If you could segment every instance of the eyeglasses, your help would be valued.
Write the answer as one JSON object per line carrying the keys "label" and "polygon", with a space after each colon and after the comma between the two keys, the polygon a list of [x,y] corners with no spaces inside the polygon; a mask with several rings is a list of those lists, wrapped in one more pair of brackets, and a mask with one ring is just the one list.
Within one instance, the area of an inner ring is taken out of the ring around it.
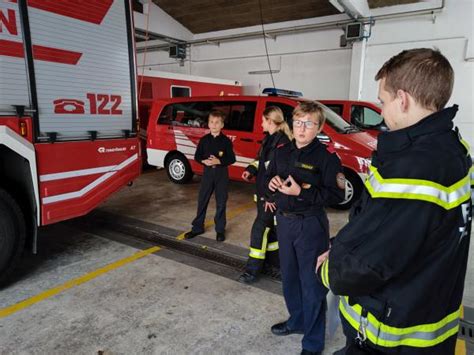
{"label": "eyeglasses", "polygon": [[304,126],[308,129],[311,129],[318,125],[318,124],[312,121],[311,121],[293,120],[293,127],[300,128]]}

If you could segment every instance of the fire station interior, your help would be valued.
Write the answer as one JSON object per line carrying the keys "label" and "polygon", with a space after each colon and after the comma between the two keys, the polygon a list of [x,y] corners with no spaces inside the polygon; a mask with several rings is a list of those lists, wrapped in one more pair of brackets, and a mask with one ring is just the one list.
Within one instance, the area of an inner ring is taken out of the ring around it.
{"label": "fire station interior", "polygon": [[[254,181],[242,181],[242,171],[253,161],[264,136],[261,130],[261,113],[273,96],[291,126],[292,104],[303,98],[323,101],[335,117],[317,138],[324,144],[344,150],[342,162],[346,179],[344,202],[326,207],[330,237],[336,237],[348,222],[352,209],[366,188],[364,184],[378,136],[388,130],[381,115],[375,74],[384,62],[404,49],[437,47],[449,60],[455,72],[454,90],[447,106],[460,105],[454,122],[467,145],[474,147],[474,2],[470,0],[280,0],[211,1],[132,0],[130,6],[133,26],[130,45],[133,51],[130,97],[135,126],[130,130],[118,127],[127,145],[136,150],[137,168],[133,178],[112,182],[124,165],[98,160],[105,155],[120,154],[121,145],[112,143],[95,128],[79,144],[93,143],[99,157],[92,165],[70,168],[87,150],[76,150],[71,157],[58,153],[44,159],[46,143],[57,149],[75,139],[61,141],[60,135],[33,133],[31,146],[36,147],[40,204],[57,191],[69,199],[69,179],[42,195],[44,182],[56,181],[56,174],[96,174],[77,188],[84,201],[54,211],[55,200],[35,211],[25,227],[30,234],[12,272],[0,287],[0,354],[301,354],[303,335],[275,336],[270,329],[274,324],[285,321],[289,316],[282,289],[281,271],[275,266],[263,269],[253,282],[239,282],[249,257],[252,226],[257,215]],[[207,114],[217,108],[226,114],[224,130],[233,143],[236,156],[227,190],[225,241],[216,241],[216,198],[210,196],[203,233],[187,240],[197,208],[203,168],[193,160],[198,141],[207,131]],[[474,354],[474,251],[471,243],[463,293],[455,355]],[[330,292],[327,297],[325,344],[321,354],[333,354],[346,345],[338,309],[338,297]],[[10,7],[0,5],[0,45],[7,33]],[[110,42],[105,49],[114,55],[115,39],[98,32],[97,37]],[[104,79],[103,92],[120,84]],[[7,171],[13,160],[0,159],[2,170]],[[40,166],[48,160],[58,167],[55,171]],[[242,97],[259,98],[270,98],[250,104]],[[19,1],[19,6],[34,7],[33,1]],[[86,208],[79,207],[95,199],[99,202]],[[105,65],[112,70],[116,62],[112,59]],[[7,92],[0,81],[0,96]],[[41,84],[36,85],[41,104]],[[73,8],[76,2],[67,0],[67,6]],[[47,219],[56,213],[65,217]],[[112,7],[124,0],[113,0]],[[4,133],[0,128],[0,146]],[[114,19],[105,17],[103,24]],[[17,169],[26,175],[28,169]],[[7,55],[0,47],[0,56]]]}

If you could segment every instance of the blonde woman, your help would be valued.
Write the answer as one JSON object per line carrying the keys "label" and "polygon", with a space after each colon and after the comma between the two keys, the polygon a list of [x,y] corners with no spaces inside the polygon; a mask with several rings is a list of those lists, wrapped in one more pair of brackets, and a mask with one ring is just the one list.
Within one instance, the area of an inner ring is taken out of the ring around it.
{"label": "blonde woman", "polygon": [[270,106],[264,110],[262,118],[262,128],[267,134],[263,141],[257,157],[246,169],[241,176],[244,180],[249,181],[256,176],[256,191],[257,215],[251,230],[250,251],[245,271],[238,279],[239,282],[250,284],[257,280],[257,278],[262,269],[264,264],[279,268],[278,245],[274,225],[275,204],[266,200],[265,195],[266,188],[265,179],[266,169],[274,155],[275,150],[280,147],[291,141],[292,137],[291,131],[287,123],[285,122],[283,113],[281,109],[275,106]]}

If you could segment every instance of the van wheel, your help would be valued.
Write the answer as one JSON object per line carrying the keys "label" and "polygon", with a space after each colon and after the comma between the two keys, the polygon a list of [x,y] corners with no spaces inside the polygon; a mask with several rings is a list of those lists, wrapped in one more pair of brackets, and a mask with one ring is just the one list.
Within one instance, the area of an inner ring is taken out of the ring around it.
{"label": "van wheel", "polygon": [[4,284],[8,279],[15,267],[22,253],[24,248],[26,232],[25,227],[25,221],[24,216],[20,208],[13,198],[3,189],[0,188],[0,285]]}
{"label": "van wheel", "polygon": [[190,165],[186,157],[181,154],[175,154],[172,155],[167,159],[165,164],[166,170],[168,176],[171,181],[178,184],[182,184],[186,183],[190,181],[193,175]]}
{"label": "van wheel", "polygon": [[340,210],[346,210],[350,209],[355,202],[360,198],[363,188],[363,184],[359,176],[355,173],[350,170],[344,169],[344,172],[346,180],[345,198],[344,201],[336,205],[330,207]]}

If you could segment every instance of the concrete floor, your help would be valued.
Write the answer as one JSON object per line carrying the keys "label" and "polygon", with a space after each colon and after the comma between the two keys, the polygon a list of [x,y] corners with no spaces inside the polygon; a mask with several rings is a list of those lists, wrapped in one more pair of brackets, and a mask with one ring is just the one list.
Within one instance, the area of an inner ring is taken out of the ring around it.
{"label": "concrete floor", "polygon": [[[71,221],[44,228],[40,234],[39,255],[25,256],[12,284],[0,291],[0,354],[45,354],[68,353],[89,354],[101,351],[111,354],[145,353],[150,354],[215,354],[299,354],[301,336],[275,337],[268,331],[271,325],[287,318],[287,314],[281,292],[281,283],[265,277],[254,286],[245,286],[235,281],[240,274],[239,270],[165,248],[159,251],[109,271],[84,283],[71,286],[71,281],[154,245],[120,233],[121,226],[126,224],[155,230],[173,240],[188,229],[195,214],[199,177],[195,177],[192,184],[178,185],[169,182],[164,171],[151,170],[142,175],[133,186],[116,194],[99,208],[99,212],[109,215],[117,223],[119,232],[104,229],[101,225],[84,228],[80,221]],[[248,250],[250,228],[255,217],[255,208],[252,203],[253,185],[232,182],[229,194],[227,239],[225,243],[216,242],[212,225],[207,228],[207,233],[190,241],[182,242],[231,254],[245,260]],[[474,307],[474,265],[471,256],[466,283],[464,301],[465,306]],[[328,210],[332,236],[347,222],[348,212]],[[327,341],[325,354],[329,354],[341,347],[343,341],[340,329],[334,338]],[[8,308],[24,300],[36,298],[42,300],[23,309]],[[207,218],[212,221],[215,201],[211,201]],[[56,295],[50,292],[60,285],[70,285]],[[1,314],[6,309],[14,310],[8,315]],[[471,242],[471,255],[474,251]]]}
{"label": "concrete floor", "polygon": [[[267,280],[264,289],[239,284],[235,279],[239,273],[235,270],[165,249],[160,250],[51,297],[41,296],[42,292],[133,254],[140,249],[148,249],[151,245],[131,239],[124,235],[104,231],[102,236],[82,232],[65,223],[45,228],[41,233],[42,245],[40,255],[25,257],[14,283],[1,292],[0,309],[39,294],[43,300],[0,319],[0,354],[94,354],[104,351],[108,354],[299,354],[301,335],[277,337],[270,333],[271,325],[287,318],[283,299],[277,291],[280,284]],[[331,354],[342,342],[340,331],[335,338],[328,340],[326,353]]]}

